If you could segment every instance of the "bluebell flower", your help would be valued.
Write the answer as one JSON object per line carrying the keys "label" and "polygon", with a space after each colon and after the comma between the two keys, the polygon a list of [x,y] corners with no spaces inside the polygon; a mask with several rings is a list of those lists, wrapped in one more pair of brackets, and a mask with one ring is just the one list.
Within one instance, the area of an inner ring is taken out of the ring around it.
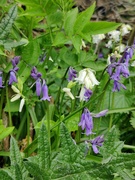
{"label": "bluebell flower", "polygon": [[70,66],[68,73],[68,81],[72,81],[73,79],[77,77],[77,72],[71,67]]}
{"label": "bluebell flower", "polygon": [[81,120],[79,124],[80,127],[81,125],[82,129],[82,130],[86,129],[86,134],[87,136],[93,133],[92,131],[93,129],[93,119],[90,112],[87,108],[85,108],[83,114],[81,116]]}
{"label": "bluebell flower", "polygon": [[20,56],[16,56],[12,59],[11,63],[12,62],[13,67],[10,71],[9,84],[10,85],[14,84],[13,83],[13,82],[17,82],[17,79],[16,74],[19,69],[19,67],[17,66],[19,62],[20,58]]}
{"label": "bluebell flower", "polygon": [[103,134],[102,136],[98,136],[92,140],[90,140],[91,145],[92,143],[92,148],[95,154],[98,154],[99,152],[99,151],[97,147],[97,146],[101,147],[103,145],[104,139]]}
{"label": "bluebell flower", "polygon": [[15,56],[11,61],[14,69],[15,66],[16,67],[20,60],[20,56]]}
{"label": "bluebell flower", "polygon": [[37,71],[36,67],[33,67],[32,71],[31,69],[31,77],[36,80],[40,78],[41,78],[42,74],[41,73]]}
{"label": "bluebell flower", "polygon": [[41,87],[42,87],[41,83],[41,79],[39,77],[36,81],[36,92],[37,96],[40,96],[41,92]]}
{"label": "bluebell flower", "polygon": [[92,113],[90,113],[90,111],[86,108],[85,108],[81,116],[81,120],[79,124],[78,125],[79,127],[80,125],[83,131],[85,129],[86,130],[86,134],[87,136],[94,133],[92,131],[93,129],[93,117],[97,118],[103,116],[105,116],[108,111],[109,110],[104,110],[96,114]]}
{"label": "bluebell flower", "polygon": [[114,80],[114,85],[112,90],[113,92],[120,91],[121,86],[123,89],[127,89],[126,88],[123,84],[118,81]]}
{"label": "bluebell flower", "polygon": [[16,76],[16,72],[12,70],[10,71],[9,84],[10,85],[14,84],[12,83],[15,82],[17,83],[18,82]]}
{"label": "bluebell flower", "polygon": [[41,100],[46,100],[50,101],[50,98],[48,94],[48,88],[46,84],[45,80],[43,80],[42,90],[43,98],[42,96]]}
{"label": "bluebell flower", "polygon": [[1,70],[0,73],[0,88],[4,88],[3,84],[2,86],[3,82],[2,77],[3,72]]}
{"label": "bluebell flower", "polygon": [[87,87],[82,86],[79,97],[80,99],[80,101],[86,101],[87,102],[90,98],[91,97],[93,92],[89,89],[85,88]]}

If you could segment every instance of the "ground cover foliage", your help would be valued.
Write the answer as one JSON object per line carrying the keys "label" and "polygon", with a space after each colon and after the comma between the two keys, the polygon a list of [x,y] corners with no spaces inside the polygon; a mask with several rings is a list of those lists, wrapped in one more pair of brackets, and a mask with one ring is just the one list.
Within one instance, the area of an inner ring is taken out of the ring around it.
{"label": "ground cover foliage", "polygon": [[[135,57],[134,52],[135,47],[134,38],[131,32],[133,28],[127,24],[103,21],[92,21],[91,19],[95,11],[96,6],[96,2],[82,12],[75,6],[74,1],[58,0],[53,1],[45,0],[19,0],[8,2],[4,0],[0,2],[1,13],[0,34],[0,133],[0,160],[1,164],[0,175],[0,179],[10,180],[33,179],[90,179],[94,180],[99,179],[130,180],[135,179],[135,151],[134,128],[135,128],[134,83],[135,76],[134,69],[134,61]],[[130,37],[130,43],[127,42],[127,37]]]}

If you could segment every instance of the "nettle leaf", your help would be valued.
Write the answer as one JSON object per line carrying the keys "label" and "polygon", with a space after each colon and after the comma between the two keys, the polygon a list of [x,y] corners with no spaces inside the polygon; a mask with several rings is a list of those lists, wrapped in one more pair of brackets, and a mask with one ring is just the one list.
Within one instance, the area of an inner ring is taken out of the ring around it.
{"label": "nettle leaf", "polygon": [[73,34],[74,30],[74,28],[73,30],[74,24],[75,22],[77,17],[78,11],[78,10],[79,9],[75,8],[73,9],[66,14],[65,22],[64,23],[64,27],[65,31],[70,38]]}
{"label": "nettle leaf", "polygon": [[2,20],[0,24],[0,40],[4,40],[8,36],[10,32],[16,17],[17,17],[17,6],[15,5],[12,7],[11,8],[8,13]]}
{"label": "nettle leaf", "polygon": [[111,130],[108,133],[106,137],[108,139],[105,139],[104,145],[100,148],[100,152],[103,157],[103,163],[107,163],[115,157],[116,157],[121,153],[121,149],[123,148],[124,143],[118,140],[118,132],[115,126],[113,126]]}
{"label": "nettle leaf", "polygon": [[[19,148],[16,141],[13,137],[11,137],[10,144],[10,154],[11,166],[11,170],[13,174],[13,176],[17,178],[18,177],[18,180],[19,180],[20,177],[22,176],[24,179],[27,175],[27,173],[25,168],[23,162],[19,149]],[[18,168],[20,169],[19,172],[20,171],[18,175]]]}
{"label": "nettle leaf", "polygon": [[67,129],[64,124],[61,124],[60,128],[61,136],[60,134],[61,138],[61,142],[62,150],[63,155],[62,153],[63,159],[67,162],[74,162],[77,158],[79,154],[79,150],[78,148],[73,141],[73,140],[69,135],[69,133]]}
{"label": "nettle leaf", "polygon": [[91,20],[90,19],[92,16],[94,12],[95,7],[95,3],[94,2],[91,6],[84,11],[79,14],[78,15],[77,19],[74,25],[74,30],[75,34],[82,31],[82,30],[86,24],[87,23]]}
{"label": "nettle leaf", "polygon": [[0,170],[0,179],[3,180],[13,180],[11,176],[9,176],[9,175],[6,171],[2,170]]}
{"label": "nettle leaf", "polygon": [[101,21],[97,21],[99,22],[88,22],[84,27],[82,31],[82,33],[86,35],[88,34],[93,35],[100,34],[104,34],[116,29],[121,25],[121,23],[109,22]]}
{"label": "nettle leaf", "polygon": [[48,134],[44,123],[42,123],[39,133],[38,138],[38,152],[39,162],[40,168],[45,169],[43,170],[48,170],[50,166],[50,147],[48,138]]}
{"label": "nettle leaf", "polygon": [[26,168],[29,172],[30,174],[34,176],[34,178],[37,178],[39,180],[49,180],[50,179],[43,169],[42,170],[39,166],[39,164],[27,161],[28,162],[24,162],[24,164]]}

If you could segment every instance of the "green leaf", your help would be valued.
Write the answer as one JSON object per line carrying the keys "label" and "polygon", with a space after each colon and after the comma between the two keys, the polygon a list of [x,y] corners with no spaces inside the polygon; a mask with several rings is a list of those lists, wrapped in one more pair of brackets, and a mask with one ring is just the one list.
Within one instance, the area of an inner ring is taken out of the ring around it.
{"label": "green leaf", "polygon": [[61,135],[60,133],[61,139],[61,143],[63,155],[63,159],[67,162],[72,162],[72,163],[77,159],[78,155],[79,152],[77,147],[74,143],[73,140],[69,134],[69,133],[67,129],[63,123],[62,124],[61,122],[60,129]]}
{"label": "green leaf", "polygon": [[11,137],[10,144],[10,155],[11,165],[13,165],[17,163],[21,165],[22,164],[22,160],[20,152],[18,147],[17,142],[13,137]]}
{"label": "green leaf", "polygon": [[0,24],[0,40],[5,40],[6,38],[9,34],[13,25],[14,21],[17,16],[17,6],[15,5],[13,6],[12,6],[8,13],[9,14],[5,16],[2,20]]}
{"label": "green leaf", "polygon": [[82,38],[78,35],[76,35],[71,38],[73,39],[71,39],[74,46],[78,54],[81,50],[82,42]]}
{"label": "green leaf", "polygon": [[69,131],[69,132],[78,130],[78,125],[80,117],[80,113],[81,112],[77,113],[76,114],[72,116],[68,119],[67,120],[65,123],[67,128]]}
{"label": "green leaf", "polygon": [[0,170],[0,179],[3,180],[13,180],[11,176],[7,175],[9,174],[3,170]]}
{"label": "green leaf", "polygon": [[42,170],[39,168],[39,164],[37,164],[32,162],[26,161],[28,162],[24,162],[24,164],[26,168],[29,172],[30,174],[34,176],[34,178],[38,179],[39,180],[49,180],[50,179],[48,175],[46,174],[44,170]]}
{"label": "green leaf", "polygon": [[0,125],[0,140],[4,139],[6,137],[10,134],[11,134],[14,129],[14,127],[9,127],[5,128],[4,125]]}
{"label": "green leaf", "polygon": [[38,152],[39,162],[40,168],[47,170],[49,169],[50,165],[50,147],[48,138],[48,134],[44,123],[42,123],[39,133],[38,138]]}
{"label": "green leaf", "polygon": [[[11,112],[18,112],[19,111],[20,101],[21,100],[17,100],[13,102],[9,101],[10,111]],[[4,109],[5,112],[9,112],[8,106],[7,102],[6,105]]]}
{"label": "green leaf", "polygon": [[90,19],[92,16],[94,12],[95,7],[95,3],[94,2],[91,6],[84,11],[79,14],[76,21],[74,25],[74,32],[76,33],[81,32],[84,27],[86,24],[87,23],[91,20]]}
{"label": "green leaf", "polygon": [[39,58],[38,60],[41,50],[40,52],[40,47],[38,42],[36,39],[32,41],[30,41],[28,45],[23,47],[22,50],[22,54],[21,58],[26,62],[31,65],[36,66],[39,61]]}
{"label": "green leaf", "polygon": [[53,44],[53,46],[57,46],[64,45],[67,41],[66,37],[63,32],[58,32],[55,37]]}
{"label": "green leaf", "polygon": [[97,22],[88,22],[84,27],[82,31],[83,34],[88,35],[86,34],[93,35],[100,34],[104,34],[116,29],[121,25],[121,23],[109,22],[103,21],[99,21]]}
{"label": "green leaf", "polygon": [[103,156],[103,163],[107,163],[115,157],[117,157],[121,152],[122,146],[123,148],[124,143],[118,140],[118,132],[116,128],[115,127],[114,125],[111,130],[110,130],[106,136],[104,145],[100,148],[100,152]]}
{"label": "green leaf", "polygon": [[66,14],[66,18],[64,23],[64,27],[65,31],[69,37],[72,37],[74,29],[72,28],[74,28],[74,24],[76,20],[77,16],[78,10],[79,9],[75,8],[73,9]]}
{"label": "green leaf", "polygon": [[23,180],[21,171],[20,167],[17,163],[13,165],[15,170],[15,180]]}

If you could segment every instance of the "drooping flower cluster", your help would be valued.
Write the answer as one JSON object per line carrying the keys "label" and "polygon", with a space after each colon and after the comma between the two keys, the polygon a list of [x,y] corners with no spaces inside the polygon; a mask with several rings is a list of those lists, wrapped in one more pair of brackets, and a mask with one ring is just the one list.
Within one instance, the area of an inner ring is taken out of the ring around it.
{"label": "drooping flower cluster", "polygon": [[41,96],[42,93],[42,97],[41,100],[46,100],[50,101],[50,98],[48,94],[48,88],[44,79],[41,78],[42,74],[41,73],[37,71],[36,67],[33,67],[32,71],[31,72],[31,76],[35,81],[36,79],[36,92],[37,96]]}
{"label": "drooping flower cluster", "polygon": [[82,130],[86,129],[84,130],[86,130],[86,134],[87,136],[94,133],[92,131],[93,129],[93,117],[97,118],[100,117],[105,116],[108,111],[109,110],[106,110],[102,111],[97,114],[90,113],[90,111],[86,108],[85,108],[81,116],[81,120],[79,124],[78,125],[82,127]]}
{"label": "drooping flower cluster", "polygon": [[13,83],[13,82],[17,82],[16,74],[19,69],[19,67],[17,66],[20,60],[20,56],[16,56],[12,59],[11,63],[12,61],[12,65],[13,67],[10,71],[9,84],[10,85],[14,84]]}
{"label": "drooping flower cluster", "polygon": [[113,80],[114,84],[113,88],[113,92],[116,91],[120,91],[120,87],[123,87],[121,88],[126,89],[126,87],[120,82],[121,78],[121,76],[125,78],[127,78],[129,75],[129,68],[128,70],[129,64],[129,60],[132,58],[135,47],[135,42],[131,47],[127,47],[124,52],[123,56],[117,61],[119,62],[114,61],[116,62],[110,61],[112,63],[108,66],[107,71],[109,75],[111,80]]}
{"label": "drooping flower cluster", "polygon": [[[77,82],[82,86],[80,92],[80,96],[79,94],[80,101],[88,101],[90,98],[92,94],[92,89],[95,85],[99,85],[99,83],[96,78],[95,75],[95,71],[89,68],[84,69],[79,72],[79,76],[77,78],[77,74],[76,70],[71,67],[70,66],[68,73],[68,81],[71,81],[75,80]],[[73,95],[71,95],[71,93],[69,89],[69,87],[67,92],[67,88],[63,88],[63,91],[67,93],[71,98],[72,99],[74,99]],[[70,92],[70,94],[68,93]]]}

